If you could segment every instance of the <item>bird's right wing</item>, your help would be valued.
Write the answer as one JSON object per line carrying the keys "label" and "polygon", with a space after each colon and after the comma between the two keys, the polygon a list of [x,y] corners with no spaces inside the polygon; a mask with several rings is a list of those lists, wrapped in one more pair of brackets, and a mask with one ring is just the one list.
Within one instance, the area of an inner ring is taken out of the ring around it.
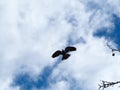
{"label": "bird's right wing", "polygon": [[53,53],[52,58],[54,58],[60,55],[61,54],[63,53],[59,50],[57,50],[57,51]]}
{"label": "bird's right wing", "polygon": [[76,47],[69,46],[65,48],[66,53],[67,52],[72,51],[76,51]]}

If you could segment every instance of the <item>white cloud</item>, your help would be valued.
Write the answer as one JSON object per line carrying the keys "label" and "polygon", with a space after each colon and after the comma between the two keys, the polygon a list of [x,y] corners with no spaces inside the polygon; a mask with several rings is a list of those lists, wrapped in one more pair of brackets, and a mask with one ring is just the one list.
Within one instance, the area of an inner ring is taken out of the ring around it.
{"label": "white cloud", "polygon": [[69,83],[68,83],[64,81],[60,81],[58,82],[50,87],[52,88],[47,90],[56,90],[54,89],[60,90],[64,89],[65,90],[69,90]]}
{"label": "white cloud", "polygon": [[11,87],[11,83],[12,83],[11,77],[7,77],[3,79],[2,77],[0,81],[1,86],[1,90],[19,90],[19,87]]}
{"label": "white cloud", "polygon": [[[33,77],[37,76],[46,65],[52,65],[55,61],[51,57],[51,55],[55,50],[63,48],[68,44],[67,39],[71,38],[77,48],[77,51],[72,53],[71,57],[67,60],[60,63],[53,71],[51,78],[59,79],[61,77],[65,76],[69,77],[69,75],[76,80],[78,84],[84,81],[84,87],[88,90],[92,88],[92,90],[96,90],[98,81],[102,79],[109,80],[119,80],[119,72],[118,70],[120,61],[119,60],[119,54],[116,54],[116,57],[111,57],[111,52],[107,48],[105,44],[106,40],[104,38],[100,39],[92,36],[95,31],[101,28],[106,27],[110,29],[114,28],[111,15],[115,13],[119,16],[119,5],[120,1],[116,0],[116,1],[109,0],[105,1],[97,0],[70,0],[72,1],[66,0],[57,1],[55,0],[50,0],[46,1],[42,0],[20,0],[22,1],[15,0],[11,0],[11,3],[7,0],[2,0],[0,3],[0,28],[1,26],[0,33],[0,54],[1,58],[0,63],[0,72],[1,70],[0,76],[1,78],[0,83],[2,86],[2,90],[14,90],[9,84],[16,73],[22,72],[21,67],[25,66],[24,70],[32,73]],[[69,90],[70,86],[68,82],[62,81],[58,81],[55,85],[51,85],[51,90],[58,88],[60,90]],[[75,41],[82,37],[86,43],[83,44],[79,43],[75,43]],[[70,23],[71,16],[75,18],[76,26]],[[54,78],[57,76],[58,78]]]}

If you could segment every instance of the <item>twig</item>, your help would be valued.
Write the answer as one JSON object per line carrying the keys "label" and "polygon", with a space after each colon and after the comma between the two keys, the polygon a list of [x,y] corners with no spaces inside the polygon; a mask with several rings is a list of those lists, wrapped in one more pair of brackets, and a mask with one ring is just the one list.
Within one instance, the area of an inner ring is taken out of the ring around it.
{"label": "twig", "polygon": [[116,49],[112,48],[107,42],[107,46],[111,49],[112,53],[113,51],[112,56],[115,56],[115,53],[114,52],[116,51],[120,52],[120,50],[118,49]]}
{"label": "twig", "polygon": [[99,90],[103,90],[108,87],[113,86],[116,84],[120,83],[120,81],[114,82],[110,82],[101,80],[101,84],[97,84],[99,85]]}

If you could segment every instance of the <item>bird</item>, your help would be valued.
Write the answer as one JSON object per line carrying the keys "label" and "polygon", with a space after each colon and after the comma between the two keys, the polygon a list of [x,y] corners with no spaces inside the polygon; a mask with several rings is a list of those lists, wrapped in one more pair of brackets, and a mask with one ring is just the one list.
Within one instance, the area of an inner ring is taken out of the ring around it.
{"label": "bird", "polygon": [[56,51],[52,54],[52,58],[59,57],[57,56],[62,55],[62,60],[68,59],[70,56],[69,52],[74,51],[76,51],[76,47],[69,46],[64,49],[66,50],[61,49],[63,50],[58,50]]}

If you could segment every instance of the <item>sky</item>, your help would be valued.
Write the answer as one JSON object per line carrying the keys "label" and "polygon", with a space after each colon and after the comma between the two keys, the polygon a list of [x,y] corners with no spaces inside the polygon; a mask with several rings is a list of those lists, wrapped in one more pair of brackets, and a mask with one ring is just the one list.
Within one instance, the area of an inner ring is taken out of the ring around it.
{"label": "sky", "polygon": [[[118,49],[120,48],[120,38],[119,40],[120,32],[120,0],[59,0],[61,1],[55,0],[46,0],[48,1],[42,0],[0,0],[0,57],[1,55],[0,62],[0,90],[61,90],[98,90],[98,84],[103,80],[113,82],[120,81],[120,74],[119,70],[120,66],[120,53],[116,51],[114,57],[110,54],[112,54],[111,50],[107,47],[106,43],[109,43],[111,47]],[[77,48],[77,51],[69,53],[72,55],[66,60],[61,61],[61,56],[54,58],[50,56],[57,50],[61,50],[68,46],[73,46]],[[106,90],[119,90],[119,85],[112,87],[106,88]]]}

